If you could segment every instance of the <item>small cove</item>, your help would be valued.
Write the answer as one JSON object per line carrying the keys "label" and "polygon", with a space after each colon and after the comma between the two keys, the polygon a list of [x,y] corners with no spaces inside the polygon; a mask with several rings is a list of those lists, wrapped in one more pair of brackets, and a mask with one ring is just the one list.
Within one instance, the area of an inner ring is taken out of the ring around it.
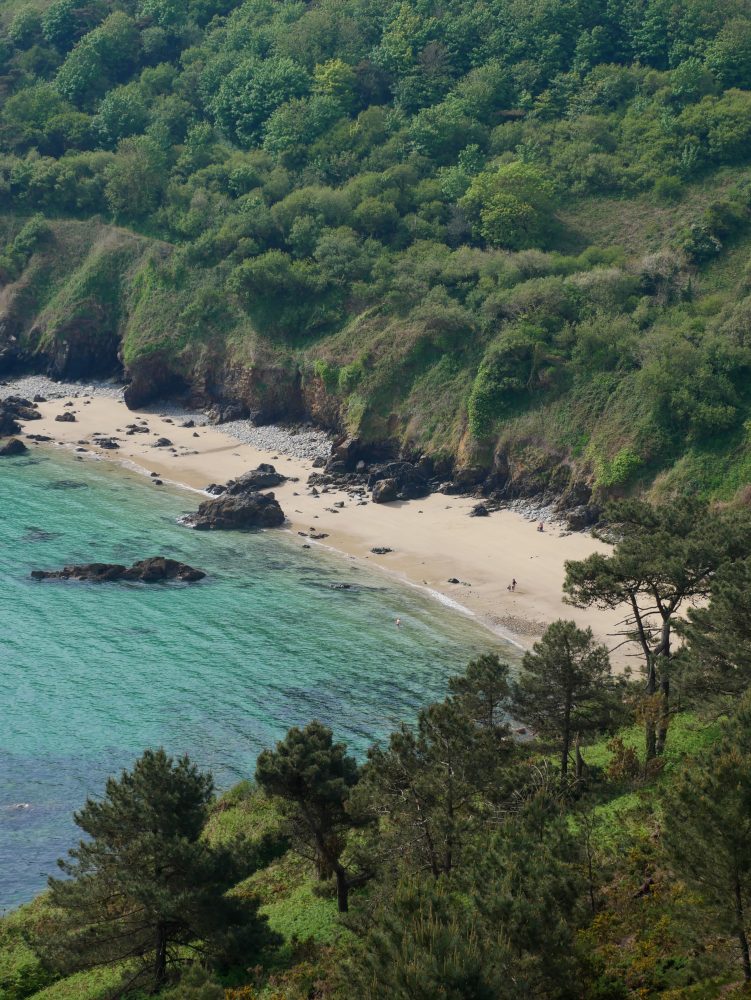
{"label": "small cove", "polygon": [[[145,747],[163,745],[173,754],[186,753],[213,772],[220,789],[252,774],[256,754],[293,726],[320,717],[359,754],[445,689],[446,678],[473,656],[501,643],[478,624],[419,591],[322,549],[304,550],[294,537],[281,531],[249,534],[192,532],[176,523],[177,516],[196,505],[188,492],[156,488],[135,473],[60,453],[40,452],[27,459],[5,460],[0,474],[0,910],[22,903],[41,889],[56,860],[75,840],[71,812],[102,789],[106,776],[130,764]],[[97,585],[31,581],[30,570],[86,561],[130,562],[160,552],[206,570],[209,578],[199,584],[146,587],[138,584]],[[501,646],[511,660],[519,658],[517,649]]]}

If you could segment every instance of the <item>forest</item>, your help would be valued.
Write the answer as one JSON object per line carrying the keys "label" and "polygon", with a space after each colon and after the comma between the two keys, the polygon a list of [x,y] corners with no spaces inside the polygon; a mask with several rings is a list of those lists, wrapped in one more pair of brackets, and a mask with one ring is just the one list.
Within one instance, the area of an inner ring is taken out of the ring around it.
{"label": "forest", "polygon": [[751,16],[743,0],[615,0],[603,5],[584,0],[449,0],[441,5],[383,0],[292,2],[213,0],[4,0],[0,8],[0,280],[3,284],[0,369],[40,367],[62,376],[127,373],[134,404],[163,391],[188,391],[201,400],[228,399],[262,420],[305,416],[372,442],[444,459],[471,480],[486,477],[519,494],[558,492],[581,482],[603,498],[636,488],[667,496],[679,488],[730,501],[749,477],[748,239],[751,108]]}
{"label": "forest", "polygon": [[571,620],[554,621],[514,670],[495,653],[482,655],[448,680],[448,693],[356,759],[328,727],[313,719],[261,753],[246,780],[217,799],[213,779],[189,760],[150,749],[74,815],[82,834],[43,895],[0,921],[0,996],[5,1000],[140,1000],[151,995],[170,1000],[528,1000],[609,1000],[747,997],[751,976],[751,625],[751,518],[697,502],[655,505],[625,500],[607,509],[618,539],[612,551],[566,564],[565,599],[574,606],[623,607],[624,636],[634,640],[634,673],[613,672],[608,649]]}

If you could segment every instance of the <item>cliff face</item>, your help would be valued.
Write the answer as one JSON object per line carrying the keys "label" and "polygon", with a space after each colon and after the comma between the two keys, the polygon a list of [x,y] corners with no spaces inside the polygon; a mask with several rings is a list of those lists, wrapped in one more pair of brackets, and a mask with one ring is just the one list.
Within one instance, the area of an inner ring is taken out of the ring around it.
{"label": "cliff face", "polygon": [[[306,339],[259,333],[227,290],[223,268],[187,269],[173,246],[98,222],[49,221],[22,269],[0,288],[0,378],[29,369],[73,380],[116,375],[127,382],[126,401],[135,409],[159,397],[176,396],[210,411],[217,422],[249,416],[258,422],[311,420],[330,430],[358,438],[375,453],[412,459],[427,455],[457,487],[503,498],[533,497],[575,508],[632,490],[672,491],[709,480],[700,463],[712,451],[712,484],[700,487],[727,499],[746,481],[747,447],[732,435],[695,441],[653,433],[656,412],[667,429],[674,417],[657,412],[660,403],[657,362],[649,357],[622,371],[595,370],[605,345],[594,338],[584,358],[593,371],[574,381],[559,361],[558,347],[536,342],[537,327],[517,325],[529,342],[504,333],[509,323],[501,317],[497,331],[484,334],[447,314],[421,308],[401,317],[386,309],[361,312],[330,332]],[[602,270],[572,277],[528,280],[515,287],[503,306],[505,316],[535,311],[538,295],[557,296],[583,284],[615,280]],[[616,317],[603,326],[607,336],[619,337],[623,323]],[[497,408],[481,435],[475,430],[491,407]],[[6,219],[0,226],[18,229],[19,223]]]}

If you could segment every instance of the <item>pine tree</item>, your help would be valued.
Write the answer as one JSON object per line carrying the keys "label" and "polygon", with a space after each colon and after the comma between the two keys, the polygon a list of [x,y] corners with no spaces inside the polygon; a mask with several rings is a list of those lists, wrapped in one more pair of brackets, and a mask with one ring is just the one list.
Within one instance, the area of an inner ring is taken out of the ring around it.
{"label": "pine tree", "polygon": [[663,844],[676,872],[700,892],[704,906],[714,913],[722,929],[734,935],[738,942],[745,982],[751,981],[751,957],[749,951],[749,935],[751,931],[751,749],[751,702],[747,696],[737,718],[722,739],[686,768],[665,794]]}
{"label": "pine tree", "polygon": [[59,865],[67,879],[49,878],[50,901],[58,916],[52,933],[39,943],[41,955],[55,969],[66,974],[103,965],[125,964],[123,993],[136,988],[156,993],[194,955],[220,966],[237,963],[250,964],[263,947],[275,941],[253,898],[226,895],[228,890],[249,873],[239,852],[229,847],[213,847],[201,836],[215,791],[210,774],[200,772],[186,756],[176,761],[161,750],[145,752],[131,771],[108,780],[102,801],[89,800],[73,818],[86,837]]}
{"label": "pine tree", "polygon": [[677,629],[687,642],[687,650],[681,654],[683,680],[686,692],[702,702],[729,701],[744,693],[751,685],[751,558],[723,566],[712,583],[709,605],[689,609],[686,621],[678,622]]}
{"label": "pine tree", "polygon": [[523,658],[521,672],[514,690],[514,713],[544,736],[557,740],[560,748],[560,769],[562,775],[567,775],[570,751],[575,734],[603,730],[615,706],[614,691],[607,648],[595,643],[591,629],[579,630],[573,621],[558,620],[552,624],[543,636]]}
{"label": "pine tree", "polygon": [[354,823],[346,810],[349,796],[359,777],[358,765],[352,756],[347,755],[345,744],[333,742],[331,729],[314,720],[303,729],[292,727],[283,741],[277,743],[276,750],[264,750],[257,760],[256,780],[266,792],[280,798],[286,806],[294,844],[300,852],[315,862],[322,876],[333,873],[336,879],[339,912],[347,912],[349,889],[365,881],[365,873],[353,874],[341,861],[347,833]]}
{"label": "pine tree", "polygon": [[449,678],[448,685],[450,693],[456,698],[473,721],[502,737],[508,734],[507,720],[511,697],[511,686],[509,680],[510,666],[501,660],[497,654],[485,654],[469,663],[464,674]]}
{"label": "pine tree", "polygon": [[684,499],[655,507],[644,501],[630,500],[611,505],[606,512],[607,519],[622,534],[612,554],[595,553],[582,561],[567,562],[564,589],[567,601],[578,607],[623,608],[622,643],[637,643],[643,662],[646,696],[650,699],[659,693],[662,708],[658,713],[646,712],[646,757],[650,759],[664,750],[669,719],[670,668],[673,653],[672,636],[678,615],[684,604],[709,595],[714,575],[721,566],[748,555],[751,550],[751,520],[748,516],[715,511],[699,500]]}
{"label": "pine tree", "polygon": [[391,735],[387,746],[371,748],[354,800],[354,808],[380,818],[380,824],[368,833],[366,852],[374,867],[388,866],[400,872],[417,873],[428,871],[436,878],[450,873],[461,864],[466,843],[474,830],[482,827],[496,806],[508,799],[515,780],[516,749],[511,741],[506,742],[502,756],[494,734],[478,726],[453,699],[431,705],[419,713],[416,727],[402,726]]}

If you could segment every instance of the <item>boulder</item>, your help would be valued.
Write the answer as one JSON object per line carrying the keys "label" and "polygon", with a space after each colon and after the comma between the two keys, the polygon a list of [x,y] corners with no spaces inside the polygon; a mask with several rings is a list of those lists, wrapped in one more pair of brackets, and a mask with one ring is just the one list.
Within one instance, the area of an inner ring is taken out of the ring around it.
{"label": "boulder", "polygon": [[489,516],[489,511],[487,507],[482,503],[478,503],[469,511],[469,516],[474,517],[485,517]]}
{"label": "boulder", "polygon": [[68,411],[63,413],[56,415],[54,419],[58,422],[76,422],[76,418],[73,412]]}
{"label": "boulder", "polygon": [[331,452],[329,461],[326,467],[328,471],[339,471],[332,467],[341,462],[344,467],[342,471],[352,471],[355,467],[360,455],[362,444],[359,438],[347,437],[341,437],[332,444]]}
{"label": "boulder", "polygon": [[119,444],[114,439],[106,437],[97,438],[94,443],[101,448],[107,450],[112,450],[119,449]]}
{"label": "boulder", "polygon": [[383,546],[378,546],[370,548],[371,553],[379,555],[384,555],[392,552],[393,550],[391,548]]}
{"label": "boulder", "polygon": [[119,564],[97,563],[67,566],[60,570],[51,571],[39,570],[32,571],[31,576],[37,580],[53,579],[98,582],[132,581],[147,583],[154,583],[170,581],[195,582],[204,578],[206,574],[202,571],[172,559],[161,556],[156,556],[139,561],[128,567]]}
{"label": "boulder", "polygon": [[22,441],[17,438],[12,438],[0,446],[0,457],[12,457],[22,455],[28,452],[28,448]]}
{"label": "boulder", "polygon": [[373,503],[388,503],[396,500],[398,493],[398,484],[396,479],[390,478],[377,481],[373,487],[372,496]]}
{"label": "boulder", "polygon": [[569,511],[566,516],[566,524],[568,529],[572,531],[581,531],[597,523],[601,513],[601,509],[595,505],[583,504]]}
{"label": "boulder", "polygon": [[226,492],[200,504],[197,512],[186,517],[182,523],[199,530],[242,530],[265,527],[277,527],[284,523],[285,516],[273,493],[248,492],[230,495]]}
{"label": "boulder", "polygon": [[21,427],[16,418],[15,412],[10,408],[0,403],[0,437],[15,435],[21,433]]}
{"label": "boulder", "polygon": [[[373,489],[373,495],[375,500],[375,488],[378,483],[389,479],[396,483],[396,496],[389,498],[404,500],[416,499],[428,495],[430,491],[430,487],[426,478],[411,462],[399,461],[373,467],[368,478],[368,487]],[[375,502],[388,502],[383,500]]]}
{"label": "boulder", "polygon": [[261,463],[257,468],[246,473],[227,484],[226,491],[227,495],[238,495],[276,487],[286,481],[286,477],[276,471],[274,466],[268,463]]}

